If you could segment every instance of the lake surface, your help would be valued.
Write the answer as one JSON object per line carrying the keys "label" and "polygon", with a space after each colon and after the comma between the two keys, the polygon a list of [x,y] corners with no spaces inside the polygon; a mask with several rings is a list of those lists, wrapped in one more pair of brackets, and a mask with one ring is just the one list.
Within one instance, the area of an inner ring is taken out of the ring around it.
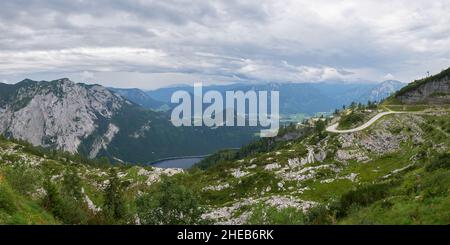
{"label": "lake surface", "polygon": [[162,168],[178,168],[187,169],[191,167],[195,164],[201,161],[206,156],[201,156],[197,157],[193,157],[179,158],[168,159],[155,162],[150,164],[150,166]]}

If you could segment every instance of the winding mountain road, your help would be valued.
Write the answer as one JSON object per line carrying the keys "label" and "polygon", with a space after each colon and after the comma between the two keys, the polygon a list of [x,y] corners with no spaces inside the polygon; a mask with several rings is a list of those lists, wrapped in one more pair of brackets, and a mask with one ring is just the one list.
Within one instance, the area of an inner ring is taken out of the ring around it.
{"label": "winding mountain road", "polygon": [[326,128],[326,131],[334,133],[348,133],[360,131],[365,129],[370,126],[380,118],[386,115],[392,114],[396,114],[409,113],[407,112],[392,111],[388,111],[386,112],[382,112],[378,114],[362,125],[358,127],[352,129],[344,130],[338,130],[337,128],[339,124],[339,123],[334,124]]}

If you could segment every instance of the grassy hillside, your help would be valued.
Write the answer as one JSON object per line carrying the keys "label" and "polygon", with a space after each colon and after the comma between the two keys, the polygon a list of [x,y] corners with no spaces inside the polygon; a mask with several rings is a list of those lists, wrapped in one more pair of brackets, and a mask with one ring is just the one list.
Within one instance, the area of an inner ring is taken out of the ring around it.
{"label": "grassy hillside", "polygon": [[[210,157],[196,167],[186,172],[135,166],[111,166],[105,159],[87,160],[80,156],[32,147],[28,144],[0,139],[0,223],[19,224],[198,224],[206,223],[225,224],[449,224],[450,180],[450,113],[441,108],[430,108],[419,113],[387,115],[368,128],[359,132],[344,134],[325,133],[322,120],[311,126],[304,125],[299,127],[292,125],[282,129],[280,137],[256,141],[238,151],[223,151]],[[295,135],[286,141],[286,134]]]}
{"label": "grassy hillside", "polygon": [[[343,135],[329,134],[321,135],[314,131],[297,140],[279,143],[271,150],[254,154],[235,160],[227,160],[227,155],[205,171],[195,170],[180,181],[184,184],[202,190],[203,199],[213,210],[208,217],[215,217],[219,223],[279,223],[280,219],[286,223],[323,224],[445,224],[450,222],[448,207],[449,202],[450,172],[449,166],[450,158],[449,149],[450,117],[448,113],[438,110],[419,115],[413,114],[391,115],[381,119],[373,126],[365,131]],[[306,161],[309,151],[315,156],[311,162]]]}
{"label": "grassy hillside", "polygon": [[136,206],[135,201],[139,193],[145,193],[153,183],[158,182],[162,175],[171,175],[181,172],[181,170],[163,170],[150,167],[129,166],[121,165],[112,166],[106,158],[95,160],[88,160],[80,155],[76,155],[34,147],[23,142],[11,141],[0,138],[0,224],[124,224],[135,223]]}
{"label": "grassy hillside", "polygon": [[28,199],[19,193],[8,184],[4,181],[3,176],[1,176],[0,185],[0,223],[3,224],[58,224],[51,214],[35,202]]}

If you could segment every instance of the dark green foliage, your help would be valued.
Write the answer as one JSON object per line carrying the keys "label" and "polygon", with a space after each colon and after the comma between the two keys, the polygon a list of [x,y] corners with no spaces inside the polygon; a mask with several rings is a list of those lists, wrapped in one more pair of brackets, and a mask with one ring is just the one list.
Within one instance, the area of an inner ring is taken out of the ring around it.
{"label": "dark green foliage", "polygon": [[[255,133],[259,131],[259,127],[220,127],[216,128],[202,127],[176,127],[171,124],[169,114],[156,112],[136,106],[123,105],[125,106],[113,117],[112,122],[121,128],[108,147],[107,155],[104,151],[102,154],[107,156],[112,155],[118,158],[131,162],[139,162],[146,163],[165,158],[177,156],[182,156],[205,155],[218,150],[223,149],[240,147],[245,144],[256,138]],[[138,137],[129,137],[136,134],[136,132],[142,132],[142,135]],[[143,125],[149,125],[148,129],[142,131]]]}
{"label": "dark green foliage", "polygon": [[[369,206],[378,201],[386,198],[391,195],[390,190],[398,184],[395,182],[385,182],[387,183],[367,184],[349,191],[340,196],[339,199],[331,202],[328,207],[322,204],[309,209],[306,215],[306,223],[311,225],[326,224],[335,224],[339,220],[345,218],[350,213],[355,212],[360,209]],[[381,205],[385,208],[389,208],[392,204],[387,201],[383,201]]]}
{"label": "dark green foliage", "polygon": [[322,205],[318,205],[309,209],[306,215],[306,220],[307,224],[314,225],[316,225],[333,224],[335,219],[333,214],[326,206]]}
{"label": "dark green foliage", "polygon": [[50,180],[46,180],[44,183],[44,190],[46,191],[46,195],[43,202],[43,206],[54,215],[56,216],[54,217],[60,218],[64,215],[63,206],[63,202],[61,197],[55,185],[50,182]]}
{"label": "dark green foliage", "polygon": [[172,178],[163,177],[158,186],[148,193],[137,199],[137,212],[142,224],[166,224],[177,225],[198,224],[203,223],[201,216],[203,211],[199,205],[198,196],[195,192],[181,185],[176,184]]}
{"label": "dark green foliage", "polygon": [[87,222],[87,215],[85,211],[81,202],[77,202],[73,197],[59,190],[57,186],[49,180],[45,180],[43,185],[46,195],[43,200],[43,206],[57,218],[66,224],[83,224]]}
{"label": "dark green foliage", "polygon": [[0,83],[0,105],[2,105],[10,103],[14,101],[14,103],[12,106],[13,110],[18,110],[22,108],[28,104],[31,99],[27,97],[19,98],[17,97],[18,91],[22,88],[32,88],[29,90],[34,90],[34,92],[37,88],[37,82],[29,79],[27,79],[15,84],[8,84]]}
{"label": "dark green foliage", "polygon": [[237,153],[239,158],[241,158],[252,155],[258,153],[268,152],[274,149],[275,147],[275,143],[273,139],[269,138],[262,138],[247,145],[242,147]]}
{"label": "dark green foliage", "polygon": [[[283,148],[285,140],[282,138],[287,134],[291,133],[295,133],[298,137],[295,138],[295,140],[300,140],[310,135],[314,132],[311,127],[306,127],[298,129],[294,123],[289,125],[281,128],[281,131],[279,131],[278,136],[273,138],[261,138],[250,143],[244,146],[237,150],[223,150],[215,153],[207,157],[200,162],[193,166],[204,170],[208,169],[213,166],[226,163],[234,160],[246,158],[246,157],[259,154],[260,153],[264,153]],[[323,126],[322,127],[321,136],[325,138],[326,134],[324,130],[326,122],[322,122]]]}
{"label": "dark green foliage", "polygon": [[324,138],[325,138],[327,134],[326,134],[325,130],[327,122],[324,120],[318,120],[315,124],[315,125],[314,129],[317,136],[316,140],[319,141]]}
{"label": "dark green foliage", "polygon": [[235,150],[223,150],[218,152],[203,159],[203,160],[193,166],[204,170],[205,170],[214,165],[220,163],[224,161],[228,161],[236,159],[237,155],[237,151]]}
{"label": "dark green foliage", "polygon": [[335,116],[339,115],[340,112],[339,109],[335,109],[334,113],[333,111],[333,116]]}
{"label": "dark green foliage", "polygon": [[342,116],[342,117],[339,123],[339,128],[346,129],[346,128],[350,128],[364,121],[364,114],[360,112],[352,111],[350,114]]}
{"label": "dark green foliage", "polygon": [[108,221],[109,219],[109,223],[126,223],[126,219],[128,218],[128,212],[124,197],[123,189],[124,189],[117,175],[117,172],[113,167],[110,171],[109,183],[105,191],[105,198],[103,210],[103,214]]}
{"label": "dark green foliage", "polygon": [[369,100],[367,103],[367,109],[377,109],[377,103],[375,102],[373,102]]}
{"label": "dark green foliage", "polygon": [[336,209],[337,217],[342,217],[346,215],[349,210],[356,207],[362,207],[370,205],[374,202],[387,197],[389,193],[389,190],[393,187],[393,183],[389,182],[390,183],[381,183],[365,185],[361,186],[354,190],[352,190],[341,196],[340,200],[332,206]]}
{"label": "dark green foliage", "polygon": [[336,224],[336,217],[335,212],[332,208],[328,208],[324,205],[321,204],[311,208],[304,214],[302,211],[295,208],[287,208],[279,210],[274,207],[262,205],[257,206],[252,212],[252,214],[249,218],[248,222],[249,224],[268,225],[315,225]]}
{"label": "dark green foliage", "polygon": [[71,166],[65,174],[63,180],[63,187],[66,193],[77,200],[82,200],[82,196],[81,187],[82,189],[81,183],[81,179],[78,175],[77,169],[75,166]]}
{"label": "dark green foliage", "polygon": [[21,194],[26,195],[30,193],[36,189],[36,185],[38,184],[41,177],[37,172],[22,164],[16,164],[6,169],[5,175],[7,179],[11,186]]}
{"label": "dark green foliage", "polygon": [[111,166],[111,162],[110,162],[109,158],[103,156],[103,157],[96,158],[98,159],[96,160],[98,165],[103,166]]}
{"label": "dark green foliage", "polygon": [[440,97],[448,95],[446,94],[448,93],[440,92],[435,92],[431,94],[430,97]]}
{"label": "dark green foliage", "polygon": [[253,211],[247,222],[248,224],[255,225],[301,225],[306,224],[306,218],[304,214],[299,210],[295,208],[287,208],[279,210],[275,207],[263,205],[258,205]]}
{"label": "dark green foliage", "polygon": [[244,146],[238,150],[223,150],[213,154],[207,157],[195,165],[193,166],[204,170],[208,169],[213,166],[223,163],[224,164],[232,160],[241,159],[255,154],[272,151],[277,145],[274,139],[270,138],[262,138],[248,144]]}
{"label": "dark green foliage", "polygon": [[315,129],[316,133],[320,133],[324,131],[326,126],[326,122],[322,120],[318,120],[315,124]]}
{"label": "dark green foliage", "polygon": [[280,137],[289,133],[296,132],[297,130],[297,126],[296,124],[291,122],[292,123],[288,123],[290,124],[280,126],[277,136]]}
{"label": "dark green foliage", "polygon": [[417,192],[422,191],[422,193],[425,197],[429,197],[431,198],[435,197],[440,196],[448,197],[450,190],[448,187],[450,183],[450,175],[449,171],[440,171],[434,170],[431,175],[426,176],[421,179],[416,189]]}
{"label": "dark green foliage", "polygon": [[426,166],[426,170],[429,171],[433,171],[441,168],[446,169],[450,169],[450,153],[447,152],[447,153],[440,154],[437,156],[431,159],[430,163]]}

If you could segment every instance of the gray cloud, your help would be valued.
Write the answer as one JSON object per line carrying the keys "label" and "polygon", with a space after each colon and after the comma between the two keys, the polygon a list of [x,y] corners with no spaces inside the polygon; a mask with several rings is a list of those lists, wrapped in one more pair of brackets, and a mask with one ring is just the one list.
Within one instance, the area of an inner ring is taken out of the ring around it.
{"label": "gray cloud", "polygon": [[196,81],[219,82],[246,81],[273,81],[312,82],[327,80],[370,80],[379,81],[387,77],[409,81],[423,75],[426,71],[437,72],[450,65],[450,15],[450,3],[446,1],[363,1],[357,0],[343,1],[307,0],[265,1],[247,0],[202,1],[180,0],[150,1],[134,0],[130,1],[106,0],[91,1],[85,0],[68,1],[52,0],[4,0],[0,11],[0,80],[14,81],[27,77],[38,79],[47,79],[71,76],[82,81],[90,80],[108,85],[112,84],[125,87],[134,86],[153,88],[175,83],[188,83]]}

